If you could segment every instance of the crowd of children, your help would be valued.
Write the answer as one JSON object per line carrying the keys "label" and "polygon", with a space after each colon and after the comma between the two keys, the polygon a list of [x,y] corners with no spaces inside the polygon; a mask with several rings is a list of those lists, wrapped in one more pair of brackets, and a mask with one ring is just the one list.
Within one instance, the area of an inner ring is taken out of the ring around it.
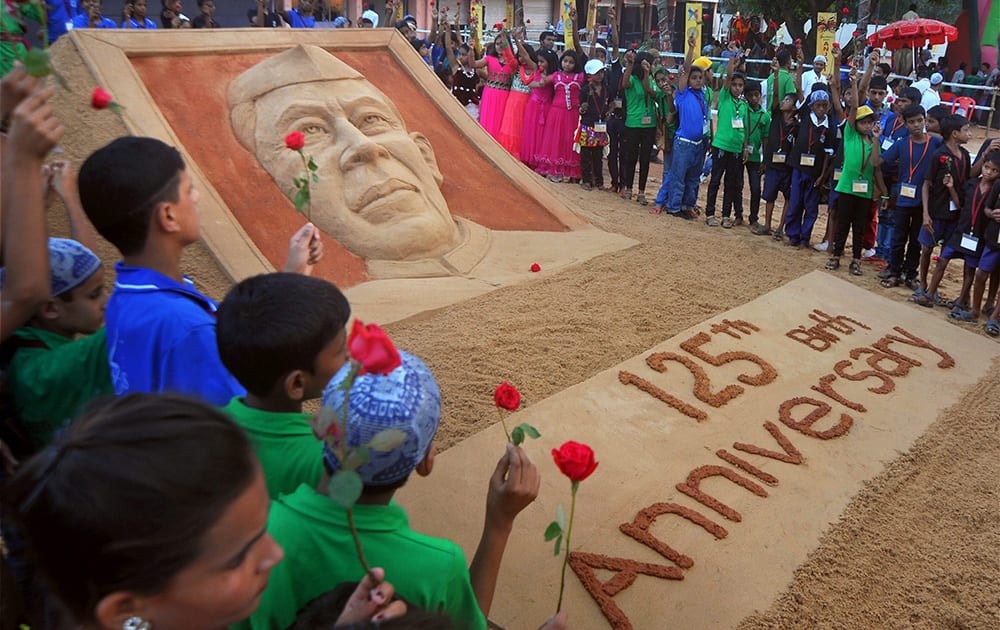
{"label": "crowd of children", "polygon": [[[3,78],[2,275],[3,378],[2,577],[5,621],[37,626],[186,630],[193,628],[375,627],[395,619],[404,627],[485,628],[504,552],[517,515],[537,497],[540,472],[521,448],[508,444],[486,486],[487,508],[480,546],[469,564],[456,544],[414,531],[392,496],[412,474],[431,474],[442,399],[433,375],[422,360],[401,350],[401,364],[387,373],[365,373],[353,380],[343,439],[355,447],[373,431],[392,428],[406,439],[390,452],[373,451],[358,471],[364,484],[352,518],[326,492],[340,463],[320,436],[319,419],[303,412],[303,402],[322,398],[325,408],[345,409],[343,382],[351,372],[347,328],[351,306],[336,286],[309,275],[324,253],[317,229],[308,222],[291,237],[285,271],[248,278],[234,286],[220,305],[200,292],[180,270],[181,254],[199,238],[198,192],[178,151],[156,139],[127,136],[96,150],[76,172],[65,161],[44,162],[64,132],[48,101],[54,93],[17,66]],[[46,237],[45,190],[55,192],[66,206],[72,239]],[[121,253],[112,293],[105,293],[104,265],[94,253],[91,226]],[[351,537],[355,527],[375,570],[362,569]],[[566,612],[546,620],[544,628],[565,628]]]}

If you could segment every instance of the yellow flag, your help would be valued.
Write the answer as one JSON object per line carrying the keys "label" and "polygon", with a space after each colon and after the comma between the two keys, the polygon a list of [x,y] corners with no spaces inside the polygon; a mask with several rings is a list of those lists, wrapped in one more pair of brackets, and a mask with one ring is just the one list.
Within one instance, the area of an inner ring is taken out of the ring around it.
{"label": "yellow flag", "polygon": [[827,61],[827,75],[833,70],[833,60],[832,51],[833,45],[836,40],[837,22],[837,15],[834,13],[821,13],[817,13],[817,54],[825,57]]}
{"label": "yellow flag", "polygon": [[474,3],[470,7],[470,23],[473,27],[473,42],[477,56],[481,55],[482,49],[481,33],[483,26],[483,8],[482,4]]}
{"label": "yellow flag", "polygon": [[[688,51],[688,41],[693,33],[695,34],[697,45],[700,45],[702,33],[702,3],[686,3],[685,22],[685,55]],[[696,49],[696,56],[700,52]]]}
{"label": "yellow flag", "polygon": [[561,5],[562,7],[561,16],[563,23],[565,50],[571,50],[575,49],[575,36],[574,29],[570,15],[570,11],[574,4],[568,0],[562,0]]}
{"label": "yellow flag", "polygon": [[506,14],[505,12],[506,21],[504,24],[505,28],[512,29],[516,26],[514,22],[514,12],[515,8],[512,0],[508,0],[506,3]]}

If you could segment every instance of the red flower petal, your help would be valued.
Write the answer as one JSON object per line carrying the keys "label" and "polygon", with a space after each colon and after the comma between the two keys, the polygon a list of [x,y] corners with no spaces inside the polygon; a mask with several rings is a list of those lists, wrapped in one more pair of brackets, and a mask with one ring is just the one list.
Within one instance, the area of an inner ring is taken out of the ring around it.
{"label": "red flower petal", "polygon": [[92,95],[91,106],[95,109],[101,110],[107,108],[113,101],[112,95],[100,87],[95,87]]}
{"label": "red flower petal", "polygon": [[537,263],[533,263],[530,267],[530,271],[536,273],[541,271],[541,266]]}
{"label": "red flower petal", "polygon": [[293,131],[286,136],[284,140],[286,147],[294,151],[300,151],[304,146],[305,140],[303,132]]}
{"label": "red flower petal", "polygon": [[517,388],[512,385],[507,381],[503,381],[494,391],[494,401],[496,406],[511,411],[516,411],[520,406],[521,396]]}

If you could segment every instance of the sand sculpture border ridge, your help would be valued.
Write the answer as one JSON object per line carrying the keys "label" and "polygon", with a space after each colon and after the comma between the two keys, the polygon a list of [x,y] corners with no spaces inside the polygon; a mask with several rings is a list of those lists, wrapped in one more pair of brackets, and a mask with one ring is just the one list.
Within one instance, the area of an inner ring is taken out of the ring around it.
{"label": "sand sculpture border ridge", "polygon": [[[124,107],[123,122],[130,133],[157,137],[178,147],[189,167],[195,186],[201,191],[202,237],[224,272],[234,281],[259,273],[274,271],[275,255],[265,255],[241,223],[174,129],[145,83],[141,68],[133,64],[132,59],[168,55],[231,55],[279,52],[300,44],[314,44],[332,52],[380,51],[388,54],[391,59],[485,162],[493,167],[493,173],[532,199],[571,239],[569,248],[580,252],[548,267],[562,268],[592,256],[633,246],[634,240],[598,230],[576,215],[544,182],[495,142],[440,85],[439,81],[405,39],[393,29],[362,30],[358,29],[299,31],[248,28],[212,31],[170,31],[138,32],[102,30],[75,30],[57,44],[63,47],[72,45],[98,84],[107,88]],[[508,268],[466,275],[459,268],[449,302],[415,304],[411,306],[386,308],[378,283],[397,288],[399,280],[389,284],[397,269],[374,260],[368,271],[375,274],[359,284],[360,315],[372,308],[365,316],[387,322],[465,299],[506,284],[523,281],[527,275]],[[505,227],[493,232],[502,235],[499,247],[517,247],[521,241],[530,243],[518,251],[522,253],[538,250],[539,237],[550,232],[535,232]],[[414,265],[408,264],[397,270],[405,275]],[[485,258],[483,265],[494,264],[494,259]],[[387,268],[389,275],[380,276]]]}

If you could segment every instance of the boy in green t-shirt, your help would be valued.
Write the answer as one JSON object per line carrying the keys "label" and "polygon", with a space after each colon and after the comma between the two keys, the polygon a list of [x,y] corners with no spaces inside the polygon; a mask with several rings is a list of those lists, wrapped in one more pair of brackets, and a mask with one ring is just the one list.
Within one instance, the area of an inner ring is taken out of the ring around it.
{"label": "boy in green t-shirt", "polygon": [[[13,352],[7,371],[7,383],[18,422],[34,449],[41,449],[49,443],[57,431],[65,427],[86,403],[99,396],[113,394],[103,322],[107,295],[101,261],[91,250],[73,239],[49,238],[49,259],[51,278],[51,297],[25,326],[16,331],[4,347]],[[78,334],[87,336],[75,339]]]}
{"label": "boy in green t-shirt", "polygon": [[707,194],[706,223],[712,227],[719,226],[719,221],[715,216],[715,207],[720,185],[725,175],[725,188],[723,196],[722,223],[723,228],[732,228],[735,224],[732,214],[740,219],[738,224],[742,224],[743,167],[743,153],[746,137],[746,128],[747,104],[742,98],[745,82],[745,76],[737,70],[743,65],[743,58],[741,54],[731,59],[731,67],[727,73],[724,85],[718,96],[718,119],[717,130],[712,142],[712,172]]}
{"label": "boy in green t-shirt", "polygon": [[[315,432],[343,441],[351,448],[359,447],[380,432],[391,428],[406,436],[401,445],[389,451],[368,450],[368,461],[356,468],[365,486],[350,513],[369,565],[383,567],[397,594],[416,607],[449,615],[459,629],[485,630],[502,557],[516,515],[536,498],[540,483],[539,473],[522,449],[509,443],[490,480],[484,530],[475,556],[468,566],[461,548],[451,541],[412,531],[405,511],[392,500],[396,491],[405,484],[413,471],[424,477],[432,472],[435,452],[433,442],[441,415],[440,392],[432,373],[418,357],[399,351],[399,365],[386,374],[371,372],[358,375],[350,386],[346,427],[341,435],[339,417],[345,404],[344,384],[352,367],[346,364],[329,383],[323,395],[324,409],[336,410],[331,417],[321,414]],[[292,494],[283,496],[272,503],[267,531],[285,551],[285,560],[273,569],[257,610],[242,626],[257,629],[287,628],[295,619],[297,612],[312,600],[346,581],[356,581],[365,573],[355,549],[347,512],[327,495],[329,482],[341,464],[326,444],[322,458],[327,471],[318,485],[303,484]]]}
{"label": "boy in green t-shirt", "polygon": [[216,337],[221,362],[248,392],[245,398],[234,397],[224,409],[246,430],[263,469],[267,488],[272,499],[292,492],[303,483],[315,486],[323,476],[322,445],[313,432],[310,415],[302,412],[302,402],[320,397],[326,384],[347,360],[346,324],[350,316],[350,304],[336,286],[324,280],[295,273],[271,273],[249,278],[233,286],[217,310]]}
{"label": "boy in green t-shirt", "polygon": [[[759,81],[746,81],[744,92],[748,105],[744,126],[746,130],[746,138],[743,153],[743,159],[751,193],[748,217],[751,229],[759,228],[759,215],[761,195],[761,180],[764,170],[763,157],[770,129],[771,115],[761,104],[761,87]],[[742,223],[742,213],[737,213],[736,218],[736,224]]]}

